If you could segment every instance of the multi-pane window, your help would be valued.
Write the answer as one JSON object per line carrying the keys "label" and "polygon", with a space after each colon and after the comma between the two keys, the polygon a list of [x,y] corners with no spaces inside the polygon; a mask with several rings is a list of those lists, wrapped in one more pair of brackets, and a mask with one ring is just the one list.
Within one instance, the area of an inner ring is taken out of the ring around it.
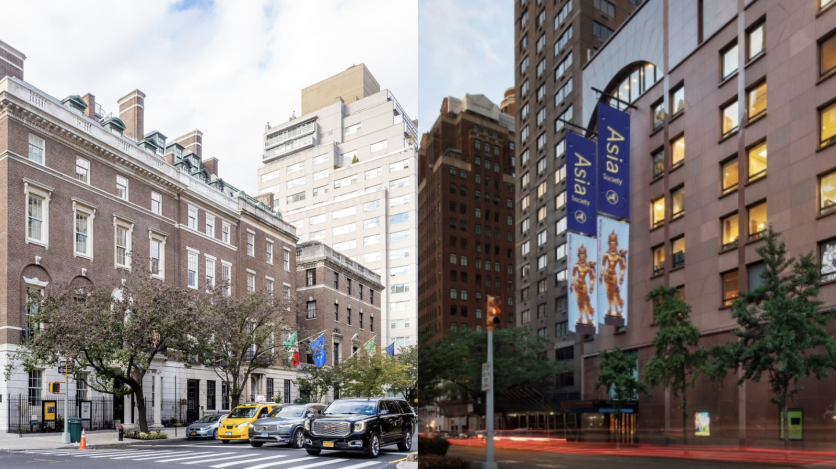
{"label": "multi-pane window", "polygon": [[41,401],[43,378],[43,370],[34,369],[29,372],[28,383],[28,400],[30,405],[35,406],[41,406]]}
{"label": "multi-pane window", "polygon": [[665,262],[665,251],[664,244],[656,247],[652,249],[653,263],[653,275],[659,275],[664,272]]}
{"label": "multi-pane window", "polygon": [[152,275],[161,275],[161,265],[163,245],[161,240],[157,238],[152,237],[150,241],[150,270]]}
{"label": "multi-pane window", "polygon": [[231,229],[230,225],[224,223],[222,227],[222,237],[223,242],[229,244],[230,242],[230,229]]}
{"label": "multi-pane window", "polygon": [[662,127],[664,123],[665,119],[665,104],[663,100],[659,100],[656,104],[652,105],[653,121],[653,126],[654,130]]}
{"label": "multi-pane window", "polygon": [[555,121],[555,132],[558,132],[563,129],[566,123],[572,123],[573,117],[573,107],[571,104]]}
{"label": "multi-pane window", "polygon": [[557,221],[555,226],[556,228],[556,234],[558,235],[564,233],[567,229],[567,218],[564,216]]}
{"label": "multi-pane window", "polygon": [[543,182],[537,185],[537,195],[538,199],[543,197],[546,194],[547,190],[547,186],[546,182]]}
{"label": "multi-pane window", "polygon": [[748,178],[750,182],[762,177],[766,175],[767,167],[767,142],[762,142],[748,149]]}
{"label": "multi-pane window", "polygon": [[197,280],[197,275],[198,253],[190,251],[188,253],[188,273],[187,277],[188,283],[188,287],[193,288],[197,288],[198,285]]}
{"label": "multi-pane window", "polygon": [[92,253],[90,248],[89,250],[89,232],[90,226],[88,214],[76,211],[75,218],[75,253],[84,256],[90,256]]}
{"label": "multi-pane window", "polygon": [[747,59],[751,60],[759,55],[765,50],[766,44],[765,21],[750,29],[747,33],[747,40],[748,52]]}
{"label": "multi-pane window", "polygon": [[115,234],[115,249],[116,265],[122,267],[128,267],[129,263],[127,253],[129,252],[130,236],[129,230],[124,226],[117,224]]}
{"label": "multi-pane window", "polygon": [[539,54],[543,49],[546,43],[546,40],[545,33],[538,38],[536,45],[536,52]]}
{"label": "multi-pane window", "polygon": [[29,147],[28,156],[29,160],[34,162],[38,164],[44,164],[44,156],[45,140],[38,136],[33,134],[29,134]]}
{"label": "multi-pane window", "polygon": [[188,227],[192,229],[197,230],[198,208],[188,207]]}
{"label": "multi-pane window", "polygon": [[609,39],[612,35],[614,31],[606,26],[597,22],[598,21],[593,21],[593,34],[598,37],[605,41]]}
{"label": "multi-pane window", "polygon": [[572,38],[573,34],[573,29],[571,24],[554,44],[554,55],[557,56],[561,50],[565,47]]}
{"label": "multi-pane window", "polygon": [[664,149],[660,149],[652,155],[652,176],[654,179],[659,177],[663,175],[665,170],[664,153]]}
{"label": "multi-pane window", "polygon": [[315,300],[313,301],[308,301],[306,305],[307,306],[306,310],[307,312],[306,319],[316,319],[316,302]]}
{"label": "multi-pane window", "polygon": [[723,300],[723,304],[726,306],[731,306],[738,297],[739,291],[739,274],[737,270],[733,270],[722,274]]}
{"label": "multi-pane window", "polygon": [[724,106],[721,110],[721,129],[723,137],[727,136],[738,130],[739,125],[738,106],[738,102],[736,100]]}
{"label": "multi-pane window", "polygon": [[563,166],[562,166],[555,171],[555,179],[554,183],[557,184],[565,180],[566,174],[566,168],[564,164]]}
{"label": "multi-pane window", "polygon": [[672,267],[673,268],[683,267],[685,260],[685,240],[684,236],[680,236],[680,237],[672,241],[671,245],[672,247],[672,256],[673,260]]}
{"label": "multi-pane window", "polygon": [[819,244],[821,270],[820,270],[822,282],[826,282],[836,280],[836,239],[829,239],[831,240],[824,241]]}
{"label": "multi-pane window", "polygon": [[116,195],[120,198],[124,200],[128,200],[128,179],[124,177],[117,175],[116,191]]}
{"label": "multi-pane window", "polygon": [[554,20],[554,30],[558,30],[558,29],[566,19],[568,15],[572,8],[572,2],[573,1],[569,0],[561,9],[555,17]]}
{"label": "multi-pane window", "polygon": [[538,15],[536,19],[536,27],[538,28],[542,26],[546,19],[545,10],[542,10]]}
{"label": "multi-pane window", "polygon": [[251,272],[247,272],[247,292],[251,293],[255,291],[255,274]]}
{"label": "multi-pane window", "polygon": [[[545,157],[538,160],[536,168],[537,170],[538,175],[542,174],[546,169],[547,163],[546,159]],[[545,141],[545,133],[543,137]]]}
{"label": "multi-pane window", "polygon": [[556,260],[560,260],[566,257],[567,253],[567,246],[566,243],[558,245],[555,249],[555,258]]}
{"label": "multi-pane window", "polygon": [[738,170],[739,166],[738,160],[736,157],[721,164],[721,188],[722,194],[730,193],[738,188],[739,176]]}
{"label": "multi-pane window", "polygon": [[559,80],[566,71],[572,66],[573,62],[573,55],[571,50],[566,57],[561,61],[555,69],[555,81]]}
{"label": "multi-pane window", "polygon": [[824,76],[836,68],[836,33],[823,40],[819,45],[820,59],[820,75]]}
{"label": "multi-pane window", "polygon": [[819,210],[822,215],[836,210],[836,171],[823,175],[819,177]]}
{"label": "multi-pane window", "polygon": [[284,251],[283,249],[283,269],[286,271],[290,271],[290,251],[285,249]]}
{"label": "multi-pane window", "polygon": [[820,110],[820,128],[821,136],[820,140],[822,148],[836,139],[836,102]]}
{"label": "multi-pane window", "polygon": [[529,80],[526,79],[522,84],[520,90],[520,96],[523,97],[526,95],[530,87]]}
{"label": "multi-pane window", "polygon": [[566,193],[565,191],[561,191],[555,198],[555,209],[559,209],[565,206],[566,202]]}
{"label": "multi-pane window", "polygon": [[763,202],[748,208],[748,239],[751,240],[760,239],[767,228],[767,206],[766,202]]}
{"label": "multi-pane window", "polygon": [[247,235],[247,252],[248,256],[254,257],[254,250],[255,234],[253,233],[248,232]]}
{"label": "multi-pane window", "polygon": [[555,338],[559,338],[567,336],[569,334],[568,325],[568,321],[562,321],[564,322],[556,323],[555,326]]}
{"label": "multi-pane window", "polygon": [[89,178],[90,162],[87,160],[77,156],[76,161],[76,176],[79,181],[89,184]]}
{"label": "multi-pane window", "polygon": [[536,93],[536,99],[538,103],[544,98],[546,93],[546,88],[544,83],[543,85],[539,86]]}
{"label": "multi-pane window", "polygon": [[660,196],[660,197],[652,201],[651,202],[651,229],[656,228],[663,225],[665,220],[665,201],[664,196]]}
{"label": "multi-pane window", "polygon": [[684,135],[674,139],[671,143],[671,150],[672,154],[671,159],[671,168],[675,168],[684,163],[685,153],[685,139]]}
{"label": "multi-pane window", "polygon": [[520,64],[520,73],[523,74],[525,73],[528,67],[529,63],[529,58],[527,55],[522,61]]}
{"label": "multi-pane window", "polygon": [[541,246],[546,243],[547,239],[547,230],[543,230],[537,234],[537,246]]}
{"label": "multi-pane window", "polygon": [[722,60],[722,81],[734,74],[738,69],[738,44],[736,43],[721,52]]}
{"label": "multi-pane window", "polygon": [[672,220],[684,215],[684,186],[680,186],[680,187],[671,191],[672,209]]}
{"label": "multi-pane window", "polygon": [[161,215],[162,195],[152,191],[151,198],[151,211],[156,214]]}
{"label": "multi-pane window", "polygon": [[47,216],[48,212],[47,208],[48,204],[46,197],[34,194],[30,192],[27,198],[27,240],[42,243],[47,243],[47,231]]}
{"label": "multi-pane window", "polygon": [[725,249],[733,247],[737,245],[739,236],[739,218],[737,212],[721,219],[720,223],[721,223],[722,248]]}
{"label": "multi-pane window", "polygon": [[573,90],[573,80],[570,76],[566,83],[555,93],[554,98],[554,103],[555,107],[559,106],[567,97]]}
{"label": "multi-pane window", "polygon": [[611,18],[615,18],[615,5],[606,0],[593,0],[594,9],[595,8]]}
{"label": "multi-pane window", "polygon": [[[536,124],[538,127],[541,126],[544,121],[546,117],[546,110],[545,108],[541,108],[537,113],[536,118]],[[540,148],[540,143],[538,137],[538,148]]]}
{"label": "multi-pane window", "polygon": [[543,206],[538,209],[537,214],[537,222],[541,222],[546,219],[548,212],[547,206]]}
{"label": "multi-pane window", "polygon": [[762,82],[747,91],[748,111],[748,119],[751,120],[758,117],[767,111],[767,82]]}
{"label": "multi-pane window", "polygon": [[316,284],[316,269],[307,269],[306,272],[306,286],[312,286]]}
{"label": "multi-pane window", "polygon": [[[231,295],[231,264],[222,263],[222,279],[225,283],[223,288],[225,297]],[[286,288],[286,293],[285,298],[289,300],[289,289]]]}
{"label": "multi-pane window", "polygon": [[205,218],[205,233],[209,236],[214,237],[215,235],[215,217],[207,214]]}
{"label": "multi-pane window", "polygon": [[268,241],[266,244],[266,261],[269,265],[273,263],[273,243]]}
{"label": "multi-pane window", "polygon": [[684,100],[684,86],[680,85],[679,87],[671,91],[671,115],[674,116],[683,111],[685,103]]}
{"label": "multi-pane window", "polygon": [[213,288],[215,284],[215,260],[207,257],[205,263],[205,268],[206,288],[209,289]]}
{"label": "multi-pane window", "polygon": [[547,257],[544,253],[544,255],[539,256],[537,260],[537,269],[540,270],[545,269],[547,266]]}
{"label": "multi-pane window", "polygon": [[[558,142],[555,146],[555,158],[559,158],[565,154],[565,139],[563,139]],[[556,178],[555,183],[559,182]]]}

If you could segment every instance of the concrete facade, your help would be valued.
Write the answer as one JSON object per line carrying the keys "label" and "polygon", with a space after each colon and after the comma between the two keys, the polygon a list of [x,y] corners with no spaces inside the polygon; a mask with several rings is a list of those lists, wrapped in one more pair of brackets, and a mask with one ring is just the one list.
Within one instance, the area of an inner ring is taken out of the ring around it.
{"label": "concrete facade", "polygon": [[340,100],[345,104],[349,104],[372,95],[380,91],[380,85],[365,65],[355,65],[340,73],[303,89],[302,94],[302,114],[305,115],[317,110],[328,106]]}

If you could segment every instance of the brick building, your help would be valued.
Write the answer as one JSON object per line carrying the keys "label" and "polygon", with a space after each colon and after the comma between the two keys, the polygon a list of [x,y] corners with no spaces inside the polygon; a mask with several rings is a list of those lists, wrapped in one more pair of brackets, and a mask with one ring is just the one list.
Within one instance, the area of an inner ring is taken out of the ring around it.
{"label": "brick building", "polygon": [[[0,343],[0,367],[7,362],[7,358],[28,335],[26,292],[43,290],[55,284],[117,285],[131,267],[131,252],[150,259],[156,277],[186,288],[201,289],[221,279],[230,278],[232,296],[256,289],[276,290],[289,295],[297,289],[295,228],[283,220],[280,213],[234,187],[218,175],[218,160],[202,158],[202,133],[196,130],[170,142],[161,132],[144,133],[144,109],[148,104],[145,94],[136,89],[119,100],[119,117],[107,115],[92,94],[56,99],[23,80],[23,54],[0,41],[0,137],[0,177],[4,202],[0,217]],[[189,419],[202,412],[228,409],[227,387],[212,370],[197,364],[189,368],[160,356],[144,383],[149,397],[149,423],[176,416],[175,400],[186,399]],[[0,395],[37,405],[46,394],[47,382],[59,380],[55,369],[42,369],[28,374],[17,370],[9,381],[0,381]],[[299,395],[293,382],[297,371],[273,366],[252,376],[243,400],[282,392],[287,403]],[[113,403],[113,418],[131,423],[136,417],[130,412],[131,396]],[[71,382],[69,392],[80,398],[109,399],[86,388],[82,381]],[[0,407],[0,430],[10,421],[11,402]]]}
{"label": "brick building", "polygon": [[512,116],[501,113],[498,106],[482,95],[467,95],[462,99],[448,97],[443,100],[440,115],[429,132],[423,135],[419,152],[419,308],[418,327],[431,326],[435,334],[462,329],[481,329],[485,324],[486,295],[501,296],[505,310],[501,323],[502,327],[514,324],[514,164],[514,124]]}
{"label": "brick building", "polygon": [[[312,335],[314,339],[321,331],[325,331],[325,337],[328,365],[332,365],[348,358],[361,347],[374,337],[376,346],[381,346],[381,329],[390,325],[382,322],[380,311],[381,293],[383,289],[379,275],[325,245],[314,240],[297,245],[297,293],[305,307],[299,316],[300,339]],[[306,363],[314,363],[309,352],[304,359],[300,355],[300,360]]]}

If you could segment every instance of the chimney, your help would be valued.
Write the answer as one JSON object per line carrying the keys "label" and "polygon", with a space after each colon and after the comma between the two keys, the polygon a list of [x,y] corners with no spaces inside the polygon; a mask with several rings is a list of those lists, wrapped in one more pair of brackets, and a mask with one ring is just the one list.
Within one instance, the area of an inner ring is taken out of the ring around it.
{"label": "chimney", "polygon": [[24,78],[24,63],[26,56],[21,52],[11,46],[0,40],[0,79],[6,76],[16,77],[23,81]]}
{"label": "chimney", "polygon": [[117,101],[119,106],[119,117],[124,123],[126,127],[124,134],[138,141],[144,138],[144,100],[146,95],[138,89],[129,93]]}
{"label": "chimney", "polygon": [[267,192],[269,193],[262,194],[255,197],[256,199],[257,200],[265,204],[272,209],[273,209],[274,194],[271,192]]}
{"label": "chimney", "polygon": [[198,130],[194,130],[186,134],[173,140],[174,142],[178,143],[184,147],[184,152],[191,152],[201,158],[202,158],[202,132]]}
{"label": "chimney", "polygon": [[97,120],[95,107],[95,99],[94,95],[88,93],[81,99],[88,105],[85,111],[85,115],[86,115],[92,119]]}
{"label": "chimney", "polygon": [[219,159],[212,157],[214,158],[209,158],[205,160],[202,160],[202,167],[206,169],[208,173],[217,177],[218,175],[218,171]]}

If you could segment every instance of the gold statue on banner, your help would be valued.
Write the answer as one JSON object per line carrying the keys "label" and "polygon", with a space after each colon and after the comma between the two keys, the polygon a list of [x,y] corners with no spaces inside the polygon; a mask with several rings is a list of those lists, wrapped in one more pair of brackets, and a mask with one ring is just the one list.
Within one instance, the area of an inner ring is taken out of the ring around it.
{"label": "gold statue on banner", "polygon": [[[614,231],[609,235],[608,242],[608,251],[602,255],[602,269],[607,268],[599,278],[599,283],[605,283],[607,301],[608,302],[606,316],[623,318],[623,310],[624,302],[620,294],[620,287],[623,283],[627,267],[627,250],[618,250],[618,238]],[[620,273],[615,272],[620,266]]]}
{"label": "gold statue on banner", "polygon": [[[572,269],[572,281],[570,284],[570,293],[574,293],[576,298],[579,314],[577,324],[594,325],[595,311],[590,301],[590,295],[594,293],[595,271],[595,261],[587,263],[587,256],[585,247],[582,245],[578,248],[577,255],[578,260]],[[586,276],[589,276],[589,286],[587,290]]]}

